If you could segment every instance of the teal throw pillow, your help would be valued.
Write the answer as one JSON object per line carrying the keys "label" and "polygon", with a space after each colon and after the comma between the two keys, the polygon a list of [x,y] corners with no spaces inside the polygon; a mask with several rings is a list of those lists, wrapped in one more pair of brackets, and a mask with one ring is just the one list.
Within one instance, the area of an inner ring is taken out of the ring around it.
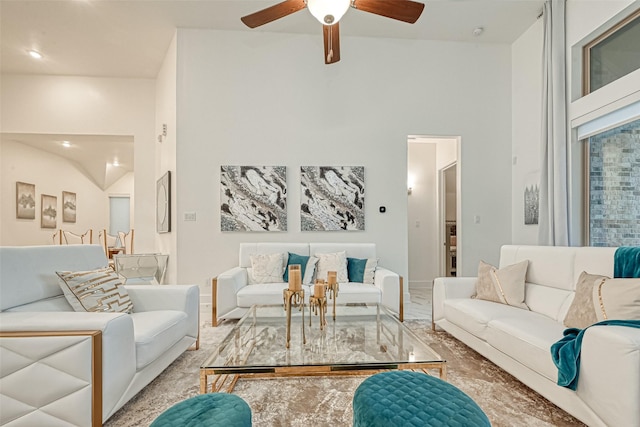
{"label": "teal throw pillow", "polygon": [[349,282],[363,283],[364,277],[365,268],[367,263],[367,259],[363,259],[351,258],[347,257],[347,264],[348,276]]}
{"label": "teal throw pillow", "polygon": [[284,274],[283,278],[285,283],[288,282],[289,276],[288,278],[289,265],[293,265],[297,264],[301,266],[301,277],[304,278],[305,276],[305,271],[310,257],[308,256],[299,255],[294,253],[289,253],[287,265]]}
{"label": "teal throw pillow", "polygon": [[374,284],[374,274],[377,267],[378,259],[365,259],[351,258],[347,257],[347,269],[349,282],[370,284]]}

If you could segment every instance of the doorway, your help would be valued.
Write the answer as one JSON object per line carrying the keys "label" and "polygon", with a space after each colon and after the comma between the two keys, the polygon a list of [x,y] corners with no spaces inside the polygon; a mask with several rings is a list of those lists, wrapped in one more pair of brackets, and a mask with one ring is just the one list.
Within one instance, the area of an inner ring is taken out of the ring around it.
{"label": "doorway", "polygon": [[429,294],[435,278],[451,275],[460,262],[460,227],[458,223],[460,204],[459,172],[460,164],[458,156],[461,137],[408,136],[407,165],[408,258],[408,284],[412,297],[424,289]]}
{"label": "doorway", "polygon": [[440,271],[440,275],[444,277],[455,277],[457,273],[457,240],[458,236],[457,217],[457,160],[445,166],[438,171],[439,183],[439,220],[440,228],[439,233],[442,251],[441,249],[439,256],[441,266]]}
{"label": "doorway", "polygon": [[[119,231],[126,233],[128,233],[130,229],[130,196],[126,195],[127,196],[109,196],[109,234],[117,236]],[[122,242],[117,242],[117,246],[121,246]]]}

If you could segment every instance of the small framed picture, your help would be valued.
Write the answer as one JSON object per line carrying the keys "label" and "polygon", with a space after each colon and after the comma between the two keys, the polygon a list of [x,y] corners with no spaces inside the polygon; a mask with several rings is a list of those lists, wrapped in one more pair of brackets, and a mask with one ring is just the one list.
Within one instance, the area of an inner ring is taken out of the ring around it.
{"label": "small framed picture", "polygon": [[16,219],[35,219],[35,209],[36,204],[35,199],[35,186],[36,185],[22,182],[16,182]]}
{"label": "small framed picture", "polygon": [[76,223],[76,193],[62,191],[62,206],[63,214],[62,218],[63,222],[72,223]]}
{"label": "small framed picture", "polygon": [[43,194],[41,197],[41,228],[55,229],[57,225],[57,197]]}

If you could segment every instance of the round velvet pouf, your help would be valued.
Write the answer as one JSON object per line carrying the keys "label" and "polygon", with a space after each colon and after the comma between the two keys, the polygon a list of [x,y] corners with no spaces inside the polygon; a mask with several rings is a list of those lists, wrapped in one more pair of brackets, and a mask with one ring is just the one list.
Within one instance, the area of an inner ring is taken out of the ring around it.
{"label": "round velvet pouf", "polygon": [[226,393],[210,393],[199,395],[188,399],[176,404],[165,411],[153,421],[150,427],[173,427],[177,426],[184,427],[208,426],[241,427],[251,427],[252,423],[251,411],[249,405],[241,398],[235,395]]}
{"label": "round velvet pouf", "polygon": [[353,397],[353,426],[358,427],[457,426],[474,427],[491,426],[487,417],[478,405],[466,394],[454,386],[442,380],[423,373],[408,371],[388,371],[371,376],[360,384]]}

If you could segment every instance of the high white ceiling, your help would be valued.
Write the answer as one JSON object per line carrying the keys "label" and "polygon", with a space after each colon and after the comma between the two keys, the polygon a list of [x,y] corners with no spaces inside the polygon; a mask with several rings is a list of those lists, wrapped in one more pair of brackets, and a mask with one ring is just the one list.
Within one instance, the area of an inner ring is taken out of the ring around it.
{"label": "high white ceiling", "polygon": [[[96,0],[0,0],[0,29],[1,49],[0,66],[2,73],[14,73],[155,78],[176,27],[244,31],[318,34],[322,38],[321,26],[306,9],[253,30],[241,24],[240,17],[278,3],[278,0],[140,0],[136,1]],[[412,25],[352,9],[343,18],[340,29],[342,38],[356,36],[461,41],[487,43],[511,43],[536,21],[544,0],[427,0],[423,14],[416,24]],[[35,61],[26,54],[27,49],[34,49],[45,55],[43,60]],[[486,31],[479,37],[473,36],[472,31],[480,25]]]}
{"label": "high white ceiling", "polygon": [[[253,30],[241,24],[240,17],[276,4],[278,0],[41,0],[0,0],[0,72],[4,74],[36,74],[109,77],[155,78],[176,28],[195,28],[240,31],[318,34],[322,38],[322,27],[306,9]],[[438,40],[480,43],[512,43],[535,22],[541,11],[544,0],[426,0],[424,12],[416,24],[412,25],[352,9],[342,19],[340,25],[341,37],[372,37]],[[121,141],[85,136],[77,139],[76,157],[69,157],[70,150],[60,150],[56,153],[84,166],[86,172],[102,187],[112,181],[108,165],[123,147]],[[43,135],[23,134],[9,136],[13,139],[49,151],[58,141],[66,139],[63,135]],[[31,48],[43,54],[43,59],[35,60],[26,53]],[[473,29],[482,26],[485,31],[479,36],[473,36]],[[95,141],[105,146],[98,150]]]}

